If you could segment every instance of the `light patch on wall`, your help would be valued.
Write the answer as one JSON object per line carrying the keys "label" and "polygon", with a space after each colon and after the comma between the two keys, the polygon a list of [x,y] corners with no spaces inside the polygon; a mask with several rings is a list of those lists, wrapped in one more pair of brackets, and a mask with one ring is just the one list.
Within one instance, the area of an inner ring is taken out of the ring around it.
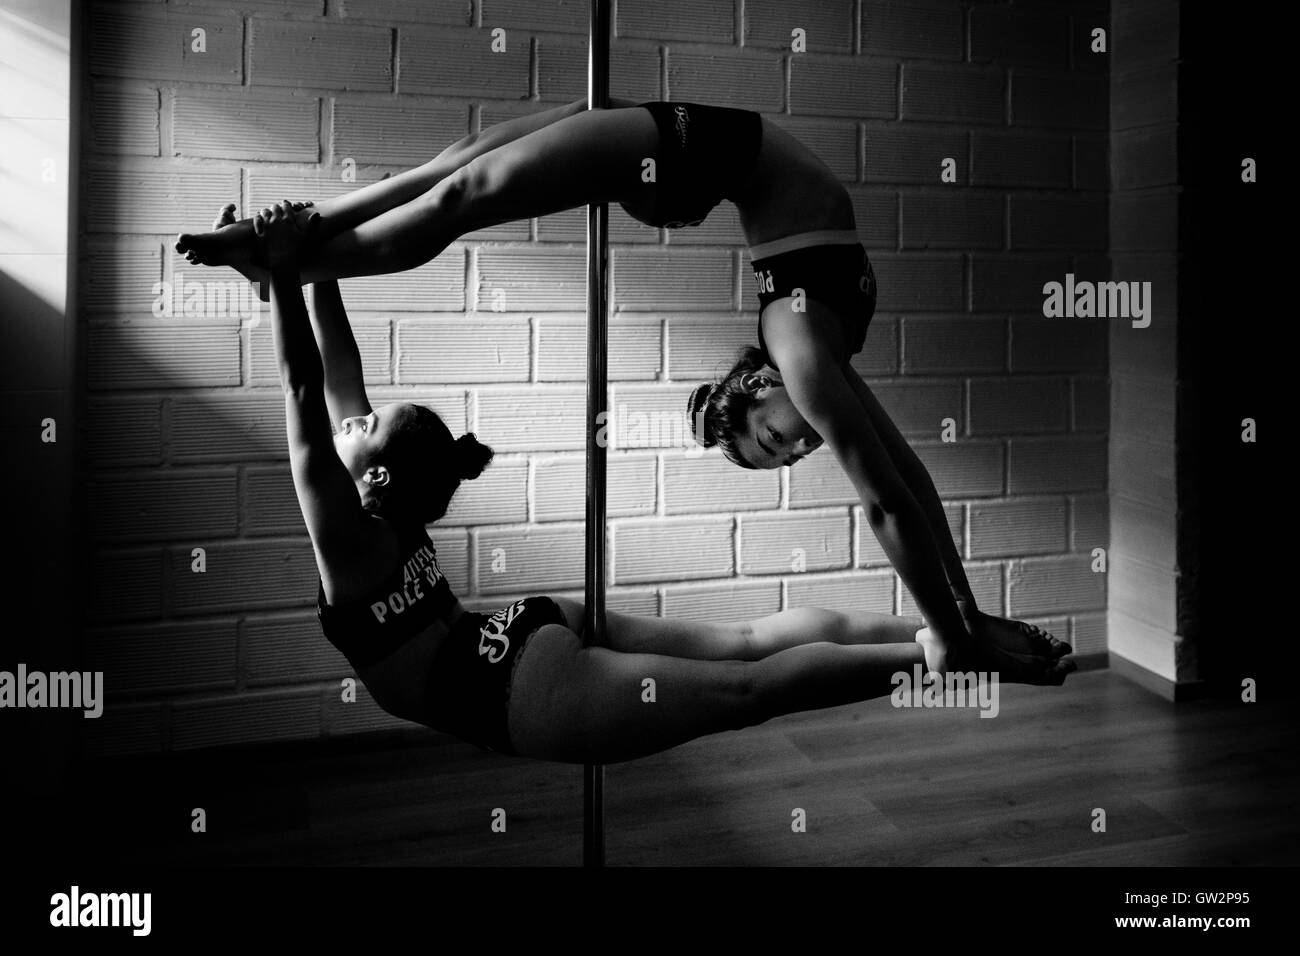
{"label": "light patch on wall", "polygon": [[0,150],[0,247],[5,275],[61,313],[66,303],[66,268],[69,158],[68,147],[69,45],[66,22],[68,14],[65,4],[19,5],[20,11],[0,10]]}

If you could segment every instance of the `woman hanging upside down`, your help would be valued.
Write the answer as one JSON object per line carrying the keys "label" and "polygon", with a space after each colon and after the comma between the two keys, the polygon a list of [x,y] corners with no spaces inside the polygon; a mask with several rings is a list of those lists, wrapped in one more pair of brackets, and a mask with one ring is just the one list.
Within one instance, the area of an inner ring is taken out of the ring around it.
{"label": "woman hanging upside down", "polygon": [[[618,202],[637,220],[666,229],[699,224],[723,198],[736,204],[760,289],[759,342],[720,383],[697,387],[688,405],[698,439],[744,467],[773,468],[796,463],[824,443],[829,444],[861,498],[867,521],[917,604],[946,668],[971,642],[1045,663],[1033,680],[1058,684],[1075,665],[1061,658],[1067,646],[1036,627],[979,612],[930,475],[864,381],[848,365],[862,347],[876,300],[875,274],[859,242],[849,194],[820,160],[777,125],[756,113],[685,103],[654,103],[587,112],[577,103],[492,127],[455,144],[425,165],[309,208],[284,207],[299,240],[294,278],[303,284],[405,270],[423,264],[468,232],[503,222],[549,214],[590,203]],[[273,262],[255,238],[254,220],[235,221],[228,206],[217,230],[178,238],[177,247],[191,262],[231,266],[264,283]]]}
{"label": "woman hanging upside down", "polygon": [[[325,636],[344,654],[379,704],[389,712],[497,752],[558,761],[612,763],[658,752],[702,735],[754,725],[783,714],[890,695],[893,675],[921,665],[940,674],[950,668],[996,674],[1000,680],[1059,685],[1071,668],[1068,646],[1044,637],[979,630],[951,645],[920,620],[799,608],[731,627],[700,625],[608,613],[605,646],[582,647],[583,606],[559,597],[531,596],[487,615],[465,610],[442,575],[426,526],[442,517],[461,482],[477,477],[493,456],[471,433],[454,439],[441,419],[428,408],[400,402],[373,409],[364,390],[359,355],[335,281],[313,283],[311,317],[301,291],[300,254],[307,242],[293,206],[286,201],[254,217],[257,257],[268,267],[274,343],[284,393],[292,475],[320,572],[317,610]],[[656,701],[643,701],[643,680],[655,680]]]}

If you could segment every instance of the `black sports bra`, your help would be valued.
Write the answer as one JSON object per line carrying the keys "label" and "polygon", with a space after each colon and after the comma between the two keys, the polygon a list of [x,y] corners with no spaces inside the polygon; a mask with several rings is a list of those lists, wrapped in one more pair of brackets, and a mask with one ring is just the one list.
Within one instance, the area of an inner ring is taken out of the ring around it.
{"label": "black sports bra", "polygon": [[426,530],[422,526],[418,532],[407,536],[404,542],[404,560],[385,580],[371,590],[369,598],[332,606],[327,603],[322,581],[318,585],[317,614],[325,636],[357,670],[379,662],[430,626],[436,620],[447,617],[455,607],[457,600],[437,564],[435,550]]}
{"label": "black sports bra", "polygon": [[772,302],[800,293],[825,305],[834,311],[840,323],[845,345],[840,359],[845,366],[862,350],[870,323],[876,309],[876,280],[866,251],[860,243],[812,246],[753,260],[752,267],[759,286],[760,307],[757,332],[759,348],[766,363],[776,370],[777,365],[768,351],[762,327],[763,310]]}

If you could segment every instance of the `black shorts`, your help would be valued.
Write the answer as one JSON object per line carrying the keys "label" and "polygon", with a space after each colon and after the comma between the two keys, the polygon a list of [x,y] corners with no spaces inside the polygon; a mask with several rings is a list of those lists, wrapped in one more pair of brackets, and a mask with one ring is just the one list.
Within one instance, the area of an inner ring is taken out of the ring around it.
{"label": "black shorts", "polygon": [[653,102],[641,104],[655,119],[659,133],[659,146],[655,160],[655,198],[653,212],[646,220],[624,206],[631,216],[654,227],[674,228],[699,225],[719,202],[730,197],[746,181],[756,162],[762,139],[762,120],[758,114],[749,111],[679,102]]}
{"label": "black shorts", "polygon": [[514,672],[529,640],[539,628],[549,624],[569,625],[560,607],[547,597],[528,597],[492,614],[466,613],[457,621],[435,657],[427,685],[427,725],[489,751],[511,755],[515,752],[509,736],[508,707]]}
{"label": "black shorts", "polygon": [[782,244],[799,247],[754,257],[752,267],[760,302],[759,345],[766,356],[767,352],[763,336],[761,310],[774,301],[787,297],[812,299],[834,311],[842,323],[846,345],[845,362],[862,349],[870,322],[876,309],[877,287],[873,269],[864,247],[848,232],[847,241],[830,244],[802,245],[799,237],[764,244],[751,251],[761,253],[765,249],[781,249]]}

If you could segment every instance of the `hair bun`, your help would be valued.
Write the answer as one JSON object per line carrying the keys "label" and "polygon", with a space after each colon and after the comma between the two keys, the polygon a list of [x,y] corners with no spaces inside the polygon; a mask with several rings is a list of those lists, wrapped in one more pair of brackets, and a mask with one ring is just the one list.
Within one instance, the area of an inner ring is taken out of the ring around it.
{"label": "hair bun", "polygon": [[717,442],[707,424],[707,411],[708,401],[715,389],[710,383],[705,383],[698,386],[692,393],[688,400],[688,426],[691,434],[696,442],[707,448],[714,446]]}
{"label": "hair bun", "polygon": [[478,477],[494,456],[493,449],[479,442],[473,433],[467,433],[454,441],[457,476],[462,480],[472,480]]}

